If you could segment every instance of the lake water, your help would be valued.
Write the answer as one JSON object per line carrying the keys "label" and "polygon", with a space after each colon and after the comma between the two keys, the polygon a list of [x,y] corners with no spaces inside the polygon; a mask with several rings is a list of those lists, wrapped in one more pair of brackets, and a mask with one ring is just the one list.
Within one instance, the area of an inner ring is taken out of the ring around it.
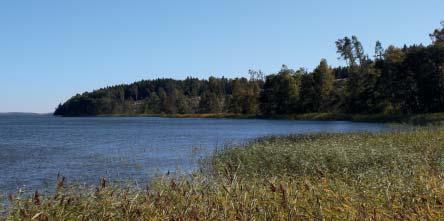
{"label": "lake water", "polygon": [[389,129],[387,125],[374,123],[363,123],[340,121],[301,121],[246,119],[179,119],[144,117],[102,117],[68,118],[56,117],[45,115],[5,115],[0,117],[0,193],[15,192],[18,188],[37,189],[48,187],[54,187],[55,179],[59,172],[68,178],[68,182],[76,182],[90,184],[97,183],[99,177],[107,177],[112,180],[123,180],[128,179],[144,181],[156,174],[179,170],[186,172],[195,169],[198,159],[212,153],[215,148],[220,148],[225,145],[236,144],[258,137],[268,135],[282,135],[296,133],[368,131],[373,132]]}

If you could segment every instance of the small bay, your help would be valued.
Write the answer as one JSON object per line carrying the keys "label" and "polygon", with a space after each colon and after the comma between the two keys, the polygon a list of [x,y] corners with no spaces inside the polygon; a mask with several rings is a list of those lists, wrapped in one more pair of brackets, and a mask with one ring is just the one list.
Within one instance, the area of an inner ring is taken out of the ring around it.
{"label": "small bay", "polygon": [[378,132],[390,129],[388,125],[380,123],[371,123],[340,121],[304,121],[249,119],[190,119],[143,117],[80,117],[74,118],[56,117],[49,115],[1,115],[0,120],[0,193],[13,192],[20,188],[37,189],[53,187],[57,174],[60,173],[67,177],[69,182],[92,184],[96,183],[100,177],[106,177],[111,180],[125,180],[129,179],[142,182],[157,174],[179,170],[183,172],[189,172],[196,168],[198,160],[212,153],[217,148],[238,144],[258,137],[274,135],[301,134],[324,132],[334,133],[341,132]]}

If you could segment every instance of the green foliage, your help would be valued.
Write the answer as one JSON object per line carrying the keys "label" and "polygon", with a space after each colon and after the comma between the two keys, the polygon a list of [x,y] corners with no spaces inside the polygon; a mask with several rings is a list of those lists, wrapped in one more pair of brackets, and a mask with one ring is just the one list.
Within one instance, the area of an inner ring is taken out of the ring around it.
{"label": "green foliage", "polygon": [[300,103],[299,103],[301,112],[315,112],[317,108],[316,107],[316,92],[315,81],[313,75],[309,74],[305,74],[301,76],[300,99]]}
{"label": "green foliage", "polygon": [[315,96],[313,100],[314,111],[319,112],[326,111],[330,106],[329,102],[332,101],[331,96],[333,89],[334,78],[332,70],[328,65],[327,61],[324,59],[322,59],[318,67],[314,70],[313,74],[314,88]]}
{"label": "green foliage", "polygon": [[381,60],[383,59],[384,51],[383,46],[382,48],[382,43],[379,41],[377,41],[375,45],[375,49],[374,56],[375,60]]}
{"label": "green foliage", "polygon": [[301,75],[288,68],[284,65],[282,69],[278,74],[274,75],[270,75],[266,78],[260,98],[261,112],[265,115],[286,114],[294,112],[296,110],[299,100],[300,81]]}
{"label": "green foliage", "polygon": [[354,51],[354,46],[351,39],[349,37],[345,37],[342,39],[340,39],[336,41],[337,52],[340,56],[342,58],[346,61],[349,66],[353,66],[352,67],[356,65],[356,57]]}
{"label": "green foliage", "polygon": [[282,115],[319,112],[366,114],[408,114],[438,112],[444,112],[444,50],[442,37],[443,29],[437,29],[431,36],[434,43],[428,46],[416,45],[400,48],[391,45],[384,50],[381,42],[376,41],[374,60],[364,53],[363,46],[356,36],[345,37],[336,41],[337,53],[348,65],[344,67],[331,68],[324,58],[311,73],[303,69],[295,71],[284,65],[279,72],[265,77],[261,71],[249,70],[250,79],[242,78],[231,79],[210,77],[206,80],[188,77],[184,80],[162,79],[140,81],[129,85],[119,85],[77,95],[57,107],[54,115],[71,116],[96,115],[197,114],[240,114],[272,117]]}
{"label": "green foliage", "polygon": [[252,76],[257,73],[252,73],[255,71],[250,70],[250,75],[251,73],[252,77],[249,81],[245,78],[233,79],[231,86],[231,97],[229,97],[229,107],[228,112],[232,113],[241,114],[258,114],[258,99],[260,88],[263,83],[262,79],[257,79]]}
{"label": "green foliage", "polygon": [[258,112],[258,96],[263,83],[262,79],[255,78],[249,80],[245,78],[228,79],[211,77],[207,80],[201,80],[190,77],[182,81],[170,79],[166,79],[146,80],[127,85],[120,85],[104,88],[90,92],[86,92],[81,95],[76,95],[63,104],[59,105],[54,113],[55,115],[70,116],[109,115],[133,115],[156,114],[183,114],[206,113],[221,113],[226,112],[230,113],[255,114]]}
{"label": "green foliage", "polygon": [[413,46],[408,48],[400,49],[392,47],[388,49],[385,56],[385,60],[379,61],[377,65],[381,73],[379,89],[380,93],[385,95],[385,99],[389,101],[390,107],[393,112],[410,113],[440,112],[444,110],[444,97],[443,90],[444,76],[443,72],[444,56],[444,48],[436,45],[431,45],[427,47],[421,46]]}
{"label": "green foliage", "polygon": [[440,29],[435,29],[434,32],[430,34],[430,36],[433,42],[433,44],[441,46],[444,46],[444,21],[442,21],[441,24],[442,28]]}

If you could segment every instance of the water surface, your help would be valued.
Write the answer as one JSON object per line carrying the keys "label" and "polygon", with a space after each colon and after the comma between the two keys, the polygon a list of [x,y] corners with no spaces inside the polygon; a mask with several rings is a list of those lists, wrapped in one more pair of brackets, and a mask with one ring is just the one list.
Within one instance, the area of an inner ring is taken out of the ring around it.
{"label": "water surface", "polygon": [[182,171],[190,171],[194,169],[199,158],[211,154],[214,149],[226,145],[244,142],[249,139],[267,135],[282,135],[294,133],[368,131],[373,132],[389,129],[387,125],[375,123],[364,123],[340,121],[298,121],[247,119],[183,119],[140,117],[97,117],[65,118],[46,115],[13,115],[11,116],[0,116],[0,193],[10,191],[15,192],[18,188],[39,189],[47,187],[53,187],[55,178],[59,172],[67,177],[69,181],[90,184],[96,183],[99,177],[107,177],[113,180],[119,180],[130,179],[144,181],[157,174],[178,169]]}

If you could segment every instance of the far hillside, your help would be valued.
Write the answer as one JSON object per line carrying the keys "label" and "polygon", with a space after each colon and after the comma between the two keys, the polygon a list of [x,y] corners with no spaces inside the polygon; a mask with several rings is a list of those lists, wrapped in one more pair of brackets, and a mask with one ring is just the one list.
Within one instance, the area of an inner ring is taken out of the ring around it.
{"label": "far hillside", "polygon": [[284,65],[278,73],[265,76],[261,71],[249,70],[250,78],[219,78],[199,79],[190,77],[184,80],[165,79],[145,80],[133,83],[108,87],[74,96],[63,104],[59,105],[54,114],[64,116],[129,115],[178,114],[217,114],[221,113],[270,116],[309,113],[326,113],[393,114],[409,114],[439,112],[444,112],[444,21],[442,27],[433,31],[430,35],[432,41],[430,45],[414,45],[401,47],[389,46],[385,48],[380,41],[376,41],[374,54],[370,56],[364,52],[362,45],[356,36],[345,37],[336,41],[338,55],[348,64],[344,67],[331,67],[324,58],[311,73],[304,69],[294,70]]}

